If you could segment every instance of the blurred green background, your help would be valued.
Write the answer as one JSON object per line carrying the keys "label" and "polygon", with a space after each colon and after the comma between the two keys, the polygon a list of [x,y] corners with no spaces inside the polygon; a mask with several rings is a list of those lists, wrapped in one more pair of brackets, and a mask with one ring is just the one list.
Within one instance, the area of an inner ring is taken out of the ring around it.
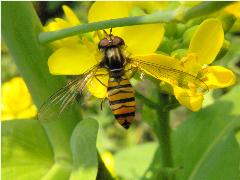
{"label": "blurred green background", "polygon": [[[95,98],[86,96],[83,104],[80,105],[85,108],[81,108],[81,112],[84,117],[92,117],[98,120],[100,124],[100,128],[98,136],[97,145],[99,151],[102,155],[107,152],[106,156],[111,160],[110,164],[114,164],[114,170],[117,175],[123,179],[136,179],[141,176],[150,164],[158,145],[157,139],[150,125],[156,117],[155,112],[145,105],[138,99],[137,100],[138,105],[136,119],[131,128],[127,131],[118,125],[114,119],[107,102],[104,103],[103,110],[100,110],[101,101],[99,101]],[[66,4],[72,8],[82,22],[87,22],[87,14],[92,2],[57,2],[34,2],[34,6],[41,20],[44,25],[53,18],[63,16],[62,5]],[[221,65],[230,69],[235,72],[238,77],[240,76],[240,29],[230,31],[226,34],[225,38],[229,43],[222,56],[213,63],[215,65]],[[8,81],[12,78],[20,75],[13,61],[3,40],[2,39],[1,45],[1,80],[2,84]],[[174,132],[187,118],[190,123],[193,118],[193,113],[181,106],[171,111],[171,126]],[[135,88],[141,90],[145,96],[154,101],[154,95],[156,91],[156,87],[149,80],[145,79],[139,82],[138,78],[132,80],[132,84],[136,84]],[[227,88],[212,91],[206,95],[203,108],[211,105],[233,89],[238,83],[234,86]],[[212,113],[218,116],[225,116],[217,113],[222,108],[213,106],[209,117]],[[235,90],[229,99],[239,98],[239,91]],[[239,102],[235,102],[235,110],[238,111],[240,104]],[[235,133],[239,143],[240,143],[240,133]],[[164,41],[161,49],[164,53]],[[203,118],[207,118],[207,115],[203,115]],[[113,155],[114,159],[111,159],[111,154]],[[168,53],[167,47],[165,53]],[[195,120],[201,121],[201,118]],[[191,132],[189,129],[189,133],[191,136]],[[202,133],[207,133],[203,131]]]}

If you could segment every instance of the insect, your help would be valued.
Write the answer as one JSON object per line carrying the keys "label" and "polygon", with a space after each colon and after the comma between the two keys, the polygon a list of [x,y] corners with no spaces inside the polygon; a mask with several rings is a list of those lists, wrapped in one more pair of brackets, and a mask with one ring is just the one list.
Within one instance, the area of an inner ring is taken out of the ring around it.
{"label": "insect", "polygon": [[[48,100],[40,109],[39,118],[44,120],[46,116],[49,116],[50,109],[57,105],[61,113],[67,106],[75,101],[77,95],[81,94],[86,84],[95,78],[104,86],[107,88],[107,97],[113,114],[120,125],[127,129],[129,128],[135,116],[136,109],[136,105],[133,88],[127,75],[127,71],[129,71],[133,74],[139,70],[151,75],[155,78],[169,82],[174,81],[178,82],[177,86],[187,89],[189,88],[188,83],[191,82],[203,92],[209,89],[207,87],[200,79],[192,75],[182,71],[168,67],[138,59],[134,59],[125,55],[124,52],[125,42],[121,37],[113,36],[111,29],[109,34],[104,31],[106,36],[99,41],[98,48],[103,56],[102,60],[96,65],[83,74],[81,78],[77,78],[69,83],[58,91],[52,96]],[[109,76],[108,84],[104,84],[99,78],[101,76]],[[97,71],[102,68],[108,71],[106,74],[98,74]],[[130,67],[128,70],[126,66]]]}

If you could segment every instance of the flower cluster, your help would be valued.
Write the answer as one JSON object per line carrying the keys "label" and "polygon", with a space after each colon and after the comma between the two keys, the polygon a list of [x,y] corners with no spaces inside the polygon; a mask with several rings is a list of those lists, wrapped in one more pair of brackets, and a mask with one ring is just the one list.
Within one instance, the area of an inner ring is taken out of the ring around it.
{"label": "flower cluster", "polygon": [[[138,25],[127,27],[119,27],[113,29],[113,34],[124,39],[126,46],[126,51],[130,54],[132,59],[136,58],[181,70],[199,78],[211,89],[221,88],[231,86],[235,81],[235,76],[232,71],[220,66],[207,66],[214,61],[222,46],[224,41],[224,34],[221,21],[215,18],[211,18],[203,21],[195,30],[191,38],[188,50],[186,54],[180,58],[156,53],[161,42],[164,36],[164,25],[159,23],[153,24]],[[49,58],[48,63],[50,72],[55,75],[80,75],[101,61],[101,56],[97,48],[98,38],[104,36],[98,31],[93,33],[70,37],[55,41],[53,44],[55,50]],[[163,7],[161,3],[157,5],[153,5],[149,3],[125,2],[95,2],[90,8],[88,16],[88,22],[94,22],[116,18],[127,17],[133,13],[136,8],[143,8],[149,12],[154,11]],[[197,111],[201,108],[204,97],[203,93],[197,91],[196,87],[189,85],[189,89],[182,88],[173,83],[170,83],[173,94],[180,103],[193,111]],[[43,29],[46,31],[53,31],[76,25],[81,23],[75,14],[67,6],[63,6],[66,19],[57,18]],[[107,88],[97,81],[93,79],[87,85],[89,91],[95,96],[99,98],[104,98],[107,93]],[[105,78],[100,80],[107,83],[108,78]],[[108,9],[106,12],[101,9]],[[97,73],[101,73],[102,69]]]}
{"label": "flower cluster", "polygon": [[35,105],[33,104],[31,96],[23,79],[19,77],[15,77],[2,85],[2,91],[1,110],[2,120],[20,119],[29,118],[35,117],[37,114],[37,109]]}

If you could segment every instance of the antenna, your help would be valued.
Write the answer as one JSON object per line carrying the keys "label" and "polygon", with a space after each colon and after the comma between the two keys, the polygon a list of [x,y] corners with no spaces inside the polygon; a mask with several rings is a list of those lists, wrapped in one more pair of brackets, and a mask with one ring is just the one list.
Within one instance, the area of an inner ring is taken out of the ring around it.
{"label": "antenna", "polygon": [[103,30],[104,33],[107,37],[108,35],[108,34],[104,28]]}
{"label": "antenna", "polygon": [[112,34],[112,28],[110,28],[110,37]]}
{"label": "antenna", "polygon": [[107,38],[111,39],[112,35],[113,37],[112,32],[112,28],[110,28],[110,33],[109,35],[105,29],[103,29],[103,31],[104,33]]}

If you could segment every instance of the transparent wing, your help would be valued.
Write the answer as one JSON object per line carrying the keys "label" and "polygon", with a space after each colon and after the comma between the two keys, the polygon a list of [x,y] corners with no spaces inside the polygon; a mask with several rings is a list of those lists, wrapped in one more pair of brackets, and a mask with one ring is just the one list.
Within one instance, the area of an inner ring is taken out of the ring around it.
{"label": "transparent wing", "polygon": [[199,92],[204,93],[208,91],[208,87],[207,86],[203,81],[196,77],[188,73],[184,72],[180,70],[175,69],[157,64],[148,62],[141,60],[136,59],[132,59],[129,63],[141,70],[157,79],[161,80],[173,85],[173,84],[177,86],[185,89],[189,89],[192,87],[196,88],[197,92]]}
{"label": "transparent wing", "polygon": [[98,67],[99,66],[94,66],[94,67],[82,75],[82,76],[70,81],[69,83],[60,89],[47,100],[41,107],[38,114],[38,119],[41,121],[50,121],[58,119],[60,114],[67,109],[71,109],[72,106],[76,103],[77,97],[78,96],[82,94],[84,88],[89,81],[93,78],[97,71]]}

